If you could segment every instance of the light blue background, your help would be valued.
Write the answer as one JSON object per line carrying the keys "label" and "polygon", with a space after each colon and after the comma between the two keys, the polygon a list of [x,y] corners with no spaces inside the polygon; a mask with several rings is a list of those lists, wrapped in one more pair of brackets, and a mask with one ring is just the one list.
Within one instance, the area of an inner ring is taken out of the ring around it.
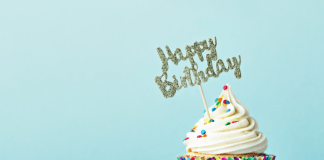
{"label": "light blue background", "polygon": [[[212,105],[214,100],[220,93],[224,84],[230,83],[236,95],[260,124],[260,131],[266,135],[269,141],[266,153],[276,154],[279,159],[320,159],[323,151],[323,85],[323,77],[324,1],[278,0],[268,1],[232,0],[176,1],[172,0],[156,1],[148,0],[98,1],[66,0],[44,1],[40,0],[22,1],[0,1],[0,160],[52,160],[149,159],[172,160],[178,155],[186,153],[185,148],[182,142],[189,130],[203,114],[203,106],[198,86],[190,87],[178,91],[173,98],[165,99],[154,81],[154,77],[161,74],[161,62],[155,49],[167,45],[174,51],[176,47],[184,50],[184,46],[216,36],[218,41],[217,51],[219,59],[242,56],[242,79],[236,79],[232,70],[208,81],[203,86],[208,105]],[[180,62],[179,66],[170,65],[169,79],[173,73],[178,77],[183,75],[182,70],[190,62]],[[206,65],[200,61],[200,69],[204,69]]]}

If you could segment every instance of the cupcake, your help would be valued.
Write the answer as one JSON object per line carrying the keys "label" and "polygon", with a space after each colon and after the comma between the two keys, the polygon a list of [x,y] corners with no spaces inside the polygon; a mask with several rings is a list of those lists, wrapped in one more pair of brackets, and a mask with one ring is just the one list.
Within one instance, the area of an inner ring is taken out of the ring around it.
{"label": "cupcake", "polygon": [[258,131],[258,124],[256,120],[249,116],[249,113],[247,109],[236,97],[233,93],[230,86],[228,84],[223,87],[221,95],[215,99],[215,104],[207,110],[209,110],[210,118],[205,111],[204,117],[199,120],[188,133],[183,143],[186,145],[187,154],[176,157],[179,160],[274,160],[276,156],[263,153],[267,148],[267,139],[265,135]]}

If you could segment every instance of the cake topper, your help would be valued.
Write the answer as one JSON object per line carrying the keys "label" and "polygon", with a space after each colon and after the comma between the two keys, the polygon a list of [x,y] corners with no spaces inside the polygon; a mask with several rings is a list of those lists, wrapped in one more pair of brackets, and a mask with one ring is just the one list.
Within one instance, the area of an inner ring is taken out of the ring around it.
{"label": "cake topper", "polygon": [[[241,62],[241,58],[239,54],[238,61],[236,57],[232,57],[232,61],[229,57],[226,61],[227,63],[227,67],[225,67],[224,62],[220,59],[217,60],[217,54],[216,49],[217,41],[215,36],[214,41],[209,37],[208,42],[204,40],[200,42],[195,41],[192,45],[185,45],[186,56],[184,56],[179,48],[175,49],[174,54],[167,45],[165,47],[167,56],[159,46],[157,49],[158,54],[162,62],[162,68],[161,66],[162,74],[154,78],[155,81],[162,93],[165,98],[169,98],[174,96],[177,90],[180,90],[182,87],[187,88],[187,81],[191,87],[198,83],[204,104],[208,116],[209,118],[209,113],[207,105],[201,85],[201,81],[207,82],[210,77],[218,77],[220,73],[224,72],[228,72],[230,69],[234,69],[234,74],[237,79],[241,78],[241,72],[240,68]],[[185,62],[188,58],[191,65],[190,68],[186,66],[183,71],[185,75],[180,77],[180,86],[178,80],[174,74],[172,77],[174,82],[168,81],[168,77],[167,72],[169,68],[168,61],[171,60],[176,66],[181,60]],[[198,64],[194,60],[193,56],[197,55],[200,61],[203,62],[204,58],[202,53],[207,50],[211,52],[206,55],[207,68],[203,71],[198,71]],[[216,61],[215,70],[214,69],[212,61]],[[191,77],[191,73],[194,76],[194,82]],[[162,80],[163,76],[164,78],[163,82]],[[166,88],[169,86],[169,89]]]}

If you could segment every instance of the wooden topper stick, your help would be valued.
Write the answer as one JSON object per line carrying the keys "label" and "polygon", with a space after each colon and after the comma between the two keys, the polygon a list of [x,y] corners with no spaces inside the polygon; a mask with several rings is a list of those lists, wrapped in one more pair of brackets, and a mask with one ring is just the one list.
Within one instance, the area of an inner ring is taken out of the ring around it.
{"label": "wooden topper stick", "polygon": [[203,86],[199,85],[200,92],[203,100],[204,106],[206,110],[208,118],[211,119],[210,116],[207,104],[205,98],[202,87]]}

